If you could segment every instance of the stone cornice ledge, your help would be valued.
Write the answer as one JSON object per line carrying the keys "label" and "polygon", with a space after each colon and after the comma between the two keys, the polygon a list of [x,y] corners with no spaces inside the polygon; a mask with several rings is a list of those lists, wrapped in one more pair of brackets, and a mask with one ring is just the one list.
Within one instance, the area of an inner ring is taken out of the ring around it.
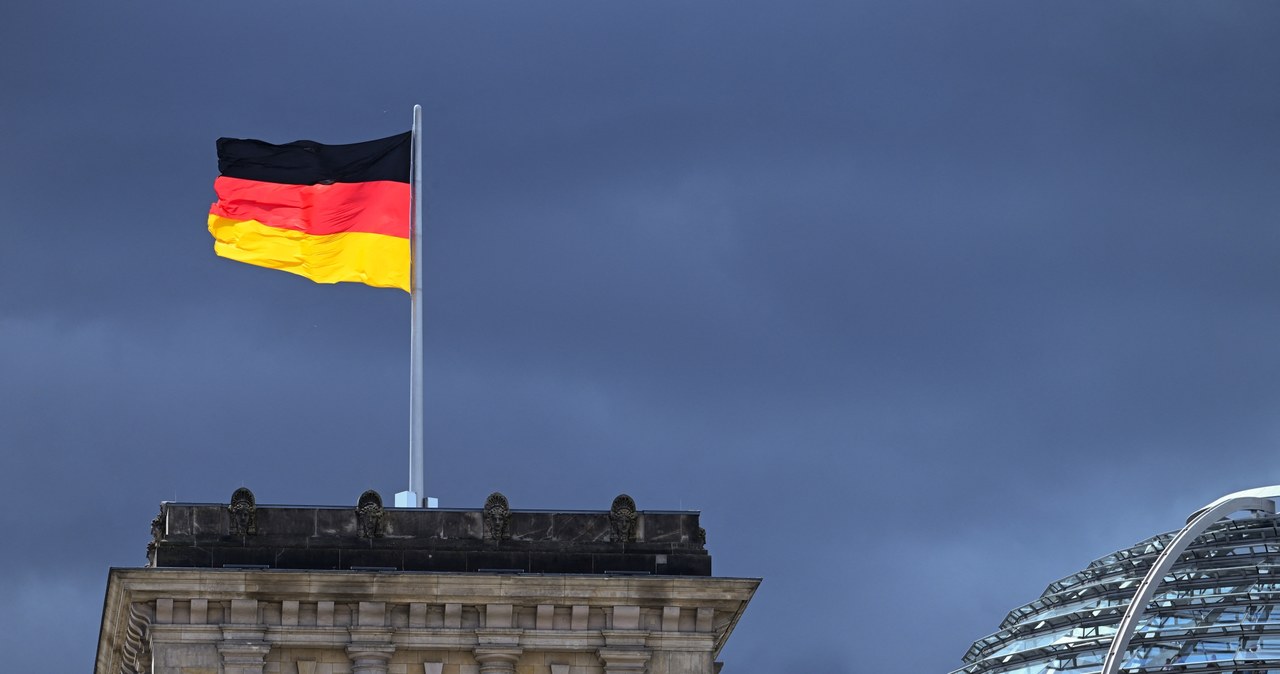
{"label": "stone cornice ledge", "polygon": [[[388,643],[405,650],[469,650],[481,646],[498,645],[499,641],[478,639],[476,630],[468,629],[411,628],[375,629],[376,633],[386,635],[386,640],[357,638],[355,633],[350,627],[290,627],[268,626],[262,640],[275,647],[310,648],[342,648],[354,642],[373,642]],[[500,642],[529,650],[549,650],[594,651],[611,644],[643,645],[654,650],[693,651],[709,651],[715,646],[715,633],[640,631],[609,631],[613,641],[607,641],[601,630],[512,630],[519,633],[517,640]],[[166,624],[149,626],[151,637],[155,642],[172,643],[218,643],[224,639],[223,626],[217,625]]]}
{"label": "stone cornice ledge", "polygon": [[380,601],[390,603],[416,603],[429,596],[432,603],[484,604],[488,603],[613,605],[643,600],[652,605],[711,606],[725,611],[750,598],[761,580],[752,578],[661,576],[627,576],[447,573],[155,568],[113,568],[109,573],[109,585],[116,584],[134,602],[166,597],[192,596],[210,599],[259,598],[266,600],[312,600],[320,595],[335,601]]}
{"label": "stone cornice ledge", "polygon": [[599,630],[526,630],[520,641],[522,647],[531,650],[558,650],[593,651],[605,645],[605,640]]}
{"label": "stone cornice ledge", "polygon": [[707,633],[667,632],[649,632],[645,641],[645,645],[654,650],[707,652],[712,651],[716,644],[716,635]]}

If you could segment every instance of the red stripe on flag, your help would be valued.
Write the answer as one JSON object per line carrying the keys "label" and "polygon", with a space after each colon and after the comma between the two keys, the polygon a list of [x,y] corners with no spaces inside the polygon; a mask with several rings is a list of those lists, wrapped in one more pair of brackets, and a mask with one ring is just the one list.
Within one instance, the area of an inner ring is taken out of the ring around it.
{"label": "red stripe on flag", "polygon": [[363,232],[410,238],[410,184],[392,181],[298,185],[263,182],[219,176],[214,185],[219,200],[211,207],[210,214],[241,221],[254,220],[272,227],[294,230],[316,235],[326,235],[347,232]]}

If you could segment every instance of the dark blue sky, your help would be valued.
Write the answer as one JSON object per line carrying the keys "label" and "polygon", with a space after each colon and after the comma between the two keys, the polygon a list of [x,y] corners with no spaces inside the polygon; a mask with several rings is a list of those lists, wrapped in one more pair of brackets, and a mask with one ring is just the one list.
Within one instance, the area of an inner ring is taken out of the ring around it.
{"label": "dark blue sky", "polygon": [[467,2],[459,0],[6,3],[0,14],[0,480],[6,543],[0,549],[0,644],[13,671],[86,671],[92,664],[107,567],[140,565],[159,500],[226,501],[237,486],[249,486],[263,503],[351,503],[368,487],[389,495],[405,487],[409,299],[400,291],[328,285],[216,258],[206,229],[218,136],[350,143],[406,130],[414,102],[425,106],[428,491],[446,506],[478,507],[497,489],[517,508],[604,508],[624,490],[646,509],[701,508],[718,574],[766,578],[724,655],[728,672],[946,672],[1011,609],[1095,557],[1181,523],[1187,512],[1229,490],[1280,482],[1280,5],[1262,2]]}

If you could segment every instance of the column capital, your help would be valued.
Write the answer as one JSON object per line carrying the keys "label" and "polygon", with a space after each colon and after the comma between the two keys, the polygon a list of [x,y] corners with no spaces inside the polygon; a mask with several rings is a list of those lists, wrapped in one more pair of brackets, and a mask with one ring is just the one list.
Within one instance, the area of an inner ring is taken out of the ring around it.
{"label": "column capital", "polygon": [[642,674],[647,671],[647,664],[650,658],[650,652],[644,649],[622,648],[601,648],[596,653],[603,664],[605,674]]}
{"label": "column capital", "polygon": [[523,652],[523,649],[514,647],[483,647],[473,649],[473,656],[480,665],[480,674],[514,674],[516,664]]}
{"label": "column capital", "polygon": [[388,664],[396,649],[393,645],[382,643],[352,643],[347,646],[346,650],[352,665],[352,674],[387,674]]}
{"label": "column capital", "polygon": [[270,644],[263,641],[236,640],[218,642],[217,649],[223,662],[223,671],[227,674],[262,674],[264,670],[265,659],[271,648]]}

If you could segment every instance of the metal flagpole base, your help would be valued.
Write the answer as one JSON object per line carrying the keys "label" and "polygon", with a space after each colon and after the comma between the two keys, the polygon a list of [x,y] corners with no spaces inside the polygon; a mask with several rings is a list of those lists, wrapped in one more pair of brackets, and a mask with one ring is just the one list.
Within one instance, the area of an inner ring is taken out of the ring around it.
{"label": "metal flagpole base", "polygon": [[424,507],[433,509],[439,507],[437,497],[425,497],[425,503],[419,501],[416,493],[412,491],[396,492],[395,499],[395,508],[415,508]]}

